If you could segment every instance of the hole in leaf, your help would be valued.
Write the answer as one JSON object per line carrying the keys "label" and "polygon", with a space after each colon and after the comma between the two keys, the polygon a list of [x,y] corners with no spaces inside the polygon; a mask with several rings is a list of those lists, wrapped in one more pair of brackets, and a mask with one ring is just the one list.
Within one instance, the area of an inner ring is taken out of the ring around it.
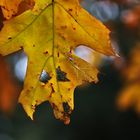
{"label": "hole in leaf", "polygon": [[51,78],[49,74],[44,70],[42,72],[39,80],[44,83],[46,84]]}
{"label": "hole in leaf", "polygon": [[93,54],[94,50],[91,49],[86,46],[82,45],[79,46],[78,45],[74,51],[77,56],[86,61],[90,63],[93,63],[94,59],[95,59]]}
{"label": "hole in leaf", "polygon": [[64,111],[66,114],[70,114],[71,112],[70,106],[67,104],[69,103],[63,102],[63,107]]}
{"label": "hole in leaf", "polygon": [[17,52],[19,53],[15,53],[17,54],[13,56],[13,60],[15,64],[14,68],[14,72],[16,76],[18,79],[19,80],[22,82],[24,81],[26,73],[27,67],[27,62],[28,60],[26,54],[22,51]]}
{"label": "hole in leaf", "polygon": [[60,65],[56,70],[57,74],[57,80],[60,81],[66,82],[67,81],[71,81],[66,77],[67,73],[66,73],[60,69]]}
{"label": "hole in leaf", "polygon": [[81,46],[77,46],[74,51],[75,54],[80,58],[89,63],[93,66],[97,67],[100,66],[101,63],[104,58],[105,58],[104,55],[101,54],[96,51],[95,51],[88,47],[83,45],[79,45]]}

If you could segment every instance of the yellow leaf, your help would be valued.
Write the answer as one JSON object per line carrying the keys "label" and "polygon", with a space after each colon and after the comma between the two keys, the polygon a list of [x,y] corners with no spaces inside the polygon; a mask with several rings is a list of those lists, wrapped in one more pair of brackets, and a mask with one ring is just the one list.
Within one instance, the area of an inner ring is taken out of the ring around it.
{"label": "yellow leaf", "polygon": [[125,88],[122,89],[119,96],[117,100],[117,105],[118,103],[119,108],[126,109],[130,107],[133,107],[136,111],[136,112],[140,113],[140,73],[139,75],[140,69],[140,56],[139,58],[140,52],[140,43],[138,43],[133,49],[130,55],[130,60],[129,58],[128,64],[124,70],[123,75],[124,73],[125,83],[126,84]]}
{"label": "yellow leaf", "polygon": [[139,75],[140,69],[140,56],[139,58],[140,52],[140,43],[138,43],[133,49],[130,55],[130,58],[127,66],[125,70],[124,71],[124,75],[126,79],[126,81],[131,81],[129,82],[138,81],[140,80],[140,73]]}
{"label": "yellow leaf", "polygon": [[[36,0],[33,10],[28,10],[22,14],[4,23],[4,27],[0,33],[0,53],[3,55],[7,55],[16,51],[23,49],[28,57],[28,66],[26,76],[24,83],[24,88],[20,96],[19,101],[23,106],[28,115],[33,119],[33,114],[37,105],[38,105],[45,101],[49,101],[53,108],[54,112],[56,118],[62,120],[66,123],[69,123],[69,116],[74,107],[73,102],[73,93],[76,86],[81,84],[85,82],[97,82],[97,78],[98,70],[85,61],[76,56],[74,52],[75,48],[81,44],[89,47],[94,50],[107,55],[115,55],[115,54],[110,45],[109,34],[109,30],[100,22],[93,17],[80,6],[78,0]],[[46,73],[46,77],[49,77],[46,80],[42,79],[42,73]]]}
{"label": "yellow leaf", "polygon": [[140,83],[133,83],[135,84],[131,84],[125,87],[120,93],[120,95],[118,99],[118,106],[122,109],[126,109],[130,107],[133,107],[134,108],[136,112],[140,113]]}

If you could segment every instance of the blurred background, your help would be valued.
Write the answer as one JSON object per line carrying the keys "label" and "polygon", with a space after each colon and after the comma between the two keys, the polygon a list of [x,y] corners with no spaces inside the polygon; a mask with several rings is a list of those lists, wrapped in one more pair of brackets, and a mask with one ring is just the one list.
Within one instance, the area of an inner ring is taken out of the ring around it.
{"label": "blurred background", "polygon": [[[71,116],[71,123],[68,125],[64,125],[61,121],[55,119],[50,105],[48,103],[44,103],[38,107],[35,116],[35,120],[31,121],[27,116],[20,104],[17,104],[17,100],[23,85],[23,81],[25,76],[27,64],[27,59],[25,54],[21,52],[7,56],[6,58],[0,57],[0,134],[0,140],[73,140],[80,140],[91,139],[95,140],[106,139],[116,140],[120,139],[129,140],[140,139],[140,0],[81,0],[81,5],[93,15],[104,23],[111,31],[111,39],[112,45],[117,51],[120,56],[116,58],[106,57],[89,49],[85,46],[78,46],[75,52],[77,55],[99,68],[100,72],[99,79],[100,81],[96,84],[92,83],[86,86],[80,86],[75,89],[75,109]],[[0,20],[2,23],[2,16],[0,16]]]}

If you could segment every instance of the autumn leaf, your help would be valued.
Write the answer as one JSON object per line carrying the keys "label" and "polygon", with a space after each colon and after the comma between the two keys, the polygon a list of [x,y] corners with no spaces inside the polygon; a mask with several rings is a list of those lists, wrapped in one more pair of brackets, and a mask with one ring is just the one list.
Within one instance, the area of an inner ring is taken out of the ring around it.
{"label": "autumn leaf", "polygon": [[138,43],[134,48],[131,53],[130,56],[130,60],[129,58],[128,64],[124,70],[123,73],[123,75],[125,79],[125,86],[120,92],[119,96],[117,100],[117,103],[119,107],[120,108],[124,110],[128,108],[133,107],[136,111],[136,112],[140,113],[140,73],[139,75],[140,69],[140,56],[139,58],[140,50],[140,43]]}
{"label": "autumn leaf", "polygon": [[120,93],[120,95],[118,99],[118,106],[123,110],[125,110],[131,107],[134,108],[135,111],[139,113],[140,113],[140,82],[136,83],[135,83],[127,85],[125,88],[124,87]]}
{"label": "autumn leaf", "polygon": [[73,93],[76,86],[81,84],[85,82],[96,82],[99,80],[97,78],[98,70],[85,61],[78,57],[74,52],[77,46],[82,45],[88,46],[88,47],[106,55],[116,55],[110,45],[109,35],[110,31],[99,21],[93,17],[80,6],[78,0],[35,0],[35,5],[33,9],[26,11],[20,15],[8,21],[4,21],[4,26],[0,34],[0,53],[4,56],[17,51],[23,49],[27,55],[28,59],[28,66],[23,90],[20,96],[19,101],[23,106],[28,115],[33,119],[33,114],[35,111],[36,106],[40,104],[45,101],[49,101],[52,106],[54,110],[55,117],[58,119],[63,120],[66,124],[69,123],[69,116],[71,112],[74,108],[73,99]]}

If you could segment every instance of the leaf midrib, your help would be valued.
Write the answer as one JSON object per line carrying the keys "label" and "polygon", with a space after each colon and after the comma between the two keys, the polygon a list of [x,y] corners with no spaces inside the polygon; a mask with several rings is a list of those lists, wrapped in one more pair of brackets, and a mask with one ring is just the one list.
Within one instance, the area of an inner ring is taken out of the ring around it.
{"label": "leaf midrib", "polygon": [[[62,7],[65,11],[66,12],[70,15],[81,28],[87,33],[89,37],[93,39],[93,38],[86,30],[82,25],[78,22],[77,21],[65,8],[64,6],[59,3],[54,1],[55,0],[52,0],[52,3],[51,3],[44,8],[34,19],[31,23],[26,26],[23,30],[20,31],[22,32],[20,32],[10,40],[4,44],[2,45],[4,46],[8,44],[14,40],[21,34],[25,31],[39,18],[42,13],[43,15],[43,11],[44,13],[45,11],[48,7],[52,5],[52,11],[54,12],[54,6],[53,6],[55,3]],[[53,15],[53,37],[55,35],[54,32],[55,32],[54,29],[54,13]],[[96,40],[97,41],[95,37],[94,40]]]}

